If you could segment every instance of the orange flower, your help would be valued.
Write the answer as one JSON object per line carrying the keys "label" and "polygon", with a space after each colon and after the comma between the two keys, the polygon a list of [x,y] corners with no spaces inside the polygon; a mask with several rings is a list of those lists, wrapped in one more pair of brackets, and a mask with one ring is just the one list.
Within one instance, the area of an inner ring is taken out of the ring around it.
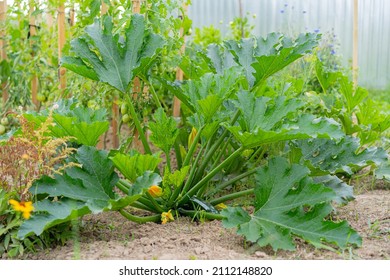
{"label": "orange flower", "polygon": [[158,197],[162,196],[163,193],[162,188],[156,185],[152,185],[148,190],[149,194],[151,194],[152,197]]}
{"label": "orange flower", "polygon": [[174,218],[171,212],[171,210],[167,211],[169,212],[164,212],[161,214],[161,218],[162,224],[165,224],[171,221],[174,221]]}
{"label": "orange flower", "polygon": [[12,205],[13,209],[16,211],[22,212],[22,214],[23,218],[28,219],[30,218],[31,214],[31,213],[34,209],[34,208],[31,201],[23,202],[25,201],[19,202],[13,199],[11,199],[10,201],[9,199],[9,204]]}

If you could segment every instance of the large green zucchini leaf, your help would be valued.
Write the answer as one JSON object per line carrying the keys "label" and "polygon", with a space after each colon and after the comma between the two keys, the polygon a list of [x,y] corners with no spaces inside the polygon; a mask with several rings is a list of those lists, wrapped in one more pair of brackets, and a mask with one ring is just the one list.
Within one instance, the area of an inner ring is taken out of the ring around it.
{"label": "large green zucchini leaf", "polygon": [[104,151],[100,151],[93,147],[85,146],[81,146],[75,155],[75,162],[81,165],[81,167],[73,167],[66,169],[62,175],[56,174],[53,178],[45,176],[35,182],[30,191],[39,196],[44,196],[45,198],[34,203],[34,211],[32,217],[24,222],[21,227],[18,236],[22,238],[34,233],[38,235],[47,229],[58,224],[71,220],[89,213],[98,213],[103,211],[118,210],[131,204],[140,198],[144,189],[151,186],[148,181],[147,184],[132,189],[128,196],[121,197],[112,190],[119,179],[118,175],[114,172],[114,165],[108,156],[108,152]]}
{"label": "large green zucchini leaf", "polygon": [[228,124],[224,124],[240,143],[247,148],[251,148],[265,144],[276,142],[298,139],[321,138],[330,138],[339,139],[344,135],[339,124],[332,119],[322,117],[318,117],[308,114],[298,114],[298,109],[302,107],[304,103],[295,99],[288,100],[283,97],[279,97],[273,100],[263,97],[255,97],[250,92],[242,91],[237,94],[238,99],[235,103],[236,107],[241,111],[241,117],[238,122],[240,126],[231,126]]}
{"label": "large green zucchini leaf", "polygon": [[330,139],[313,139],[296,141],[294,142],[297,147],[301,149],[303,161],[308,161],[310,165],[319,170],[331,174],[340,173],[344,173],[351,175],[362,168],[372,164],[379,166],[387,161],[387,154],[384,149],[375,147],[370,147],[362,149],[358,138],[347,136],[339,141],[335,141]]}
{"label": "large green zucchini leaf", "polygon": [[270,160],[268,165],[260,169],[256,174],[255,201],[255,210],[252,215],[238,207],[229,207],[221,212],[225,217],[223,221],[224,226],[228,228],[237,227],[237,233],[245,236],[247,240],[257,243],[261,246],[271,245],[274,250],[295,250],[293,236],[298,236],[318,247],[322,247],[333,244],[341,248],[345,248],[350,245],[361,245],[361,237],[345,222],[335,223],[326,219],[333,209],[330,203],[336,196],[333,190],[320,184],[315,184],[309,176],[309,168],[296,164],[290,165],[285,158],[275,158]]}
{"label": "large green zucchini leaf", "polygon": [[124,42],[122,42],[119,34],[113,33],[113,25],[112,18],[108,16],[103,17],[102,22],[98,19],[91,25],[86,27],[84,36],[72,40],[71,45],[71,51],[76,55],[73,57],[67,56],[62,58],[61,63],[62,66],[80,75],[91,79],[107,83],[122,92],[126,92],[129,85],[135,76],[146,72],[150,67],[164,43],[163,39],[160,35],[152,34],[146,27],[144,16],[135,13],[131,18],[131,21],[125,31],[125,35]]}

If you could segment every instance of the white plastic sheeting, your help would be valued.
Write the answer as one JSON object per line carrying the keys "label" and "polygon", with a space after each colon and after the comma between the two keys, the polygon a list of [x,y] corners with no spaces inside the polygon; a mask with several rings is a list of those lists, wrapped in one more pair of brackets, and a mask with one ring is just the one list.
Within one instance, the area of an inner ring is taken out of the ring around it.
{"label": "white plastic sheeting", "polygon": [[[192,4],[189,8],[189,15],[193,22],[193,28],[212,25],[221,29],[223,34],[227,34],[229,22],[240,15],[240,1],[242,5],[243,16],[250,12],[249,17],[251,24],[255,25],[254,34],[264,36],[271,32],[277,31],[293,36],[303,32],[310,32],[319,31],[329,37],[334,37],[337,48],[335,49],[336,53],[342,55],[344,67],[351,67],[352,52],[353,12],[353,0],[219,0],[192,0]],[[366,87],[375,88],[385,88],[390,86],[390,0],[359,0],[359,14],[358,18],[359,38],[358,42],[359,84]],[[256,14],[256,19],[252,18],[252,14]]]}

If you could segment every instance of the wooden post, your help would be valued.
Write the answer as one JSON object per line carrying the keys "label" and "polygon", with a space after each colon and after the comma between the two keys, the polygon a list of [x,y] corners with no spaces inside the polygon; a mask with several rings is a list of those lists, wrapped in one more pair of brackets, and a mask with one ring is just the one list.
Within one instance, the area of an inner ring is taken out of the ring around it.
{"label": "wooden post", "polygon": [[[30,38],[34,36],[36,35],[36,21],[35,16],[32,15],[35,9],[35,4],[34,0],[30,0],[29,3],[29,26]],[[35,74],[32,78],[31,83],[31,91],[32,101],[35,106],[36,109],[40,108],[39,107],[39,103],[37,99],[38,89],[38,78]],[[30,45],[33,46],[34,44],[34,40],[30,39]],[[31,55],[33,59],[34,55],[36,54],[32,51]]]}
{"label": "wooden post", "polygon": [[138,13],[138,14],[140,13],[140,9],[141,1],[139,0],[132,0],[132,12],[134,13]]}
{"label": "wooden post", "polygon": [[355,88],[357,87],[358,83],[358,0],[353,0],[353,56],[352,61],[353,79],[353,83]]}
{"label": "wooden post", "polygon": [[[176,118],[180,117],[180,111],[181,103],[179,99],[175,96],[173,102],[173,117],[177,117]],[[183,75],[184,77],[183,70],[178,67],[176,73],[176,80],[181,81],[183,80]],[[181,45],[180,53],[183,54],[184,54],[185,50],[185,35],[182,27],[180,31],[180,36],[184,38],[183,39],[184,41],[182,47]],[[186,4],[183,8],[184,13],[186,13],[187,9],[187,5]],[[183,19],[185,15],[183,13],[182,17]]]}
{"label": "wooden post", "polygon": [[108,8],[107,4],[103,1],[101,3],[101,13],[102,17],[104,15],[108,12]]}
{"label": "wooden post", "polygon": [[[6,47],[6,43],[4,39],[1,39],[2,38],[6,35],[5,31],[2,27],[0,30],[0,61],[8,59],[7,58]],[[7,7],[7,2],[5,1],[1,1],[0,4],[0,25],[5,26]],[[8,99],[7,82],[5,82],[0,85],[1,93],[2,91],[3,108],[5,108],[5,105]]]}
{"label": "wooden post", "polygon": [[[64,1],[59,0],[58,13],[57,19],[58,27],[58,57],[60,62],[62,55],[62,50],[65,44],[65,13],[65,6],[63,2]],[[64,94],[66,87],[66,69],[62,67],[59,67],[58,73],[59,79],[59,88],[62,95]]]}

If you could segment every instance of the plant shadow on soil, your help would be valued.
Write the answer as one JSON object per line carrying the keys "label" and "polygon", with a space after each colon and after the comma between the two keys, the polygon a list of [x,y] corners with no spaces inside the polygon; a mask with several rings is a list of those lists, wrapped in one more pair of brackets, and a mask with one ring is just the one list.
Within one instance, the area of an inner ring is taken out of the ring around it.
{"label": "plant shadow on soil", "polygon": [[243,237],[237,235],[233,229],[224,229],[220,221],[198,222],[185,217],[178,218],[173,222],[164,225],[154,223],[138,224],[128,221],[117,212],[108,212],[97,215],[89,215],[84,217],[78,232],[76,233],[77,239],[68,241],[66,245],[23,255],[22,259],[38,259],[42,260],[57,259],[61,260],[74,259],[90,259],[95,260],[104,259],[117,260],[124,259],[147,260],[156,259],[161,260],[174,259],[191,260],[195,259],[204,260],[259,259],[299,259],[303,260],[318,259],[390,259],[390,193],[389,184],[381,182],[370,190],[359,187],[357,191],[356,199],[345,206],[337,207],[333,219],[346,219],[351,225],[363,237],[363,244],[361,248],[349,249],[342,252],[334,252],[315,248],[311,245],[297,239],[297,250],[293,252],[282,251],[274,252],[268,247],[260,248],[255,244],[245,241]]}

